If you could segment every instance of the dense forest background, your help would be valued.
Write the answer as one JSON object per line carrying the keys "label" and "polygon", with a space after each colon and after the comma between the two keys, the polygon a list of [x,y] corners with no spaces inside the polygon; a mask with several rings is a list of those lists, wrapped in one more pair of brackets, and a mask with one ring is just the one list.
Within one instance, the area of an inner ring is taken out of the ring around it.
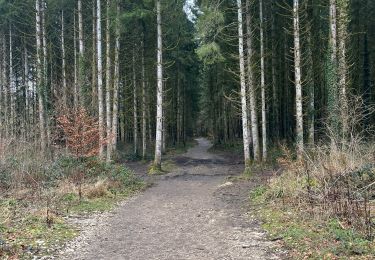
{"label": "dense forest background", "polygon": [[[113,138],[103,146],[113,147],[118,141],[132,144],[134,153],[145,156],[153,153],[156,126],[157,34],[155,1],[34,1],[5,1],[1,2],[1,136],[31,142],[41,143],[43,149],[62,143],[58,132],[58,117],[62,115],[65,107],[84,107],[90,116],[100,117],[102,135]],[[356,99],[361,98],[361,110],[367,117],[358,127],[366,128],[375,121],[367,112],[374,103],[374,60],[372,56],[374,45],[374,5],[372,1],[272,1],[259,1],[246,1],[242,3],[242,22],[245,90],[247,115],[252,137],[249,143],[255,142],[253,153],[257,159],[257,151],[282,142],[294,144],[300,135],[309,144],[326,140],[329,118],[345,112],[349,118]],[[238,47],[238,10],[236,1],[201,1],[188,5],[182,1],[161,1],[163,69],[163,148],[185,142],[188,136],[205,134],[211,136],[216,144],[228,144],[236,142],[243,134],[240,95],[240,67]],[[298,29],[299,48],[298,83],[301,88],[302,110],[296,108],[296,81],[295,34]],[[298,113],[303,115],[303,124],[297,129]],[[98,73],[102,81],[98,96]],[[298,28],[292,22],[298,13]],[[339,117],[334,124],[339,125],[344,119]],[[298,12],[294,15],[293,4],[297,4]],[[102,11],[98,17],[98,2]],[[191,13],[188,18],[184,9]],[[98,34],[98,20],[101,27]]]}

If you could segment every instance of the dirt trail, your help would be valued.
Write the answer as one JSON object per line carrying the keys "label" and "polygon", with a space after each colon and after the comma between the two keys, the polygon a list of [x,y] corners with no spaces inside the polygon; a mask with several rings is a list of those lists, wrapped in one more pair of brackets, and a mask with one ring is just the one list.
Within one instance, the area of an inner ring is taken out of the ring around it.
{"label": "dirt trail", "polygon": [[251,184],[240,182],[232,183],[227,181],[226,177],[240,174],[242,166],[234,164],[222,157],[208,153],[211,143],[206,139],[200,138],[197,145],[185,154],[174,159],[178,166],[177,170],[158,179],[154,186],[132,199],[122,204],[113,212],[104,216],[95,223],[83,229],[82,235],[72,242],[59,258],[66,259],[137,259],[141,260],[162,259],[174,260],[243,259],[278,259],[277,250],[271,242],[266,241],[265,236],[256,222],[247,213],[247,198]]}

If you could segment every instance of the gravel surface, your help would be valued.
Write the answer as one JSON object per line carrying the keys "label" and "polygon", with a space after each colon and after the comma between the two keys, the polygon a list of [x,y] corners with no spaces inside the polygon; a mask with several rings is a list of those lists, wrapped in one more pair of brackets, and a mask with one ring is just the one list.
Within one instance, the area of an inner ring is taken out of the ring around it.
{"label": "gravel surface", "polygon": [[172,173],[162,176],[156,180],[153,186],[137,196],[119,205],[116,210],[84,220],[78,220],[77,224],[82,231],[80,236],[70,243],[59,254],[58,259],[138,259],[142,260],[161,259],[175,260],[224,259],[279,259],[279,250],[277,246],[266,240],[264,233],[255,219],[250,215],[247,200],[249,192],[253,184],[249,182],[230,182],[227,177],[240,174],[243,166],[207,152],[211,145],[207,139],[199,138],[197,146],[191,149],[185,154],[174,159],[179,168]]}

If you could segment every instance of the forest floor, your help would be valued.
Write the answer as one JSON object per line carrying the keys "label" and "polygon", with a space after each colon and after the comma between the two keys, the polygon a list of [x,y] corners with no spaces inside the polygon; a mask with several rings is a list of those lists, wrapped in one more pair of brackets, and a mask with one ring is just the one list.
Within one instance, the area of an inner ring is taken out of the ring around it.
{"label": "forest floor", "polygon": [[78,222],[81,227],[81,234],[60,252],[59,259],[187,259],[281,259],[282,251],[278,244],[268,241],[266,235],[252,214],[249,207],[249,191],[257,185],[254,181],[250,181],[240,177],[243,169],[241,161],[233,155],[223,155],[213,154],[208,152],[212,145],[207,139],[198,138],[198,144],[183,154],[170,157],[174,164],[174,168],[171,172],[158,176],[147,176],[147,166],[136,163],[127,165],[152,186],[144,192],[121,204],[114,211]]}

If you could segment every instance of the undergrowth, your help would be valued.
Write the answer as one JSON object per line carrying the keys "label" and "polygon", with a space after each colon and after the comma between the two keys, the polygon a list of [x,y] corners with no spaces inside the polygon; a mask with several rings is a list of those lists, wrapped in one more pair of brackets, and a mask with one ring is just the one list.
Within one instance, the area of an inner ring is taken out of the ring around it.
{"label": "undergrowth", "polygon": [[118,164],[108,164],[101,162],[95,158],[76,159],[63,154],[55,154],[55,158],[48,158],[40,155],[30,146],[26,146],[21,149],[12,149],[12,153],[3,153],[0,159],[0,259],[27,259],[37,256],[50,255],[65,242],[75,237],[79,233],[68,221],[70,216],[83,215],[110,210],[116,203],[144,187],[143,182],[136,178],[130,170]]}
{"label": "undergrowth", "polygon": [[263,226],[269,233],[271,239],[280,240],[289,249],[291,258],[296,259],[373,259],[375,254],[375,243],[374,238],[375,232],[375,148],[372,142],[353,141],[340,145],[320,146],[306,152],[304,159],[296,162],[288,150],[284,148],[284,155],[278,161],[283,173],[275,175],[267,185],[261,186],[251,192],[252,203],[263,222]]}

